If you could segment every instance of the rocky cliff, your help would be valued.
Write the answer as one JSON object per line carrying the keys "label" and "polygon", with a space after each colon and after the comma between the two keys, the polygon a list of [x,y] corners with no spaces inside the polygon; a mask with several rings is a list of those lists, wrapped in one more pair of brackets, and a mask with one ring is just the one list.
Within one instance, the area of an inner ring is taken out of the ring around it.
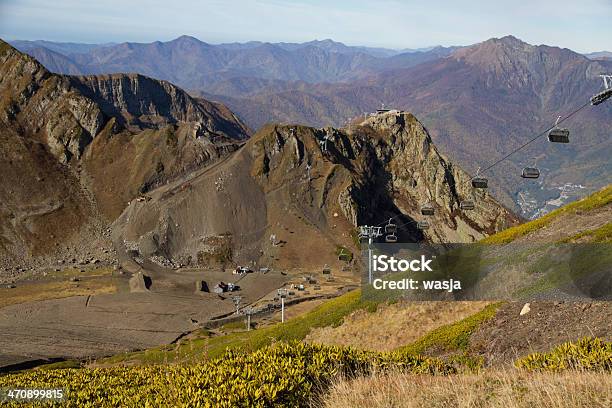
{"label": "rocky cliff", "polygon": [[161,124],[174,124],[182,122],[190,122],[199,124],[196,136],[217,137],[229,137],[233,139],[245,139],[248,134],[246,127],[224,106],[201,99],[194,98],[181,89],[166,81],[160,81],[137,74],[115,74],[109,75],[71,77],[71,83],[85,95],[98,102],[107,116],[121,118],[124,125],[133,126],[140,128],[157,127]]}
{"label": "rocky cliff", "polygon": [[[274,138],[264,137],[259,158],[260,167],[255,171],[266,175],[266,183],[275,183],[276,174],[290,174],[288,167],[300,168],[321,179],[322,186],[320,206],[337,207],[351,225],[379,225],[393,216],[396,224],[407,224],[402,232],[406,241],[426,240],[436,242],[470,242],[505,228],[517,220],[514,216],[485,192],[474,190],[470,183],[470,176],[440,153],[422,124],[410,113],[396,111],[371,116],[364,121],[344,129],[325,128],[317,130],[299,127],[290,133],[274,131]],[[311,150],[304,148],[308,144],[296,135],[305,130],[317,145]],[[458,204],[464,200],[474,201],[477,209],[470,211],[461,211]],[[425,232],[416,229],[416,221],[428,219],[432,227]],[[421,207],[428,204],[434,207],[435,215],[427,218],[421,215]],[[291,160],[279,154],[283,146]],[[335,196],[329,193],[337,186],[341,186]]]}

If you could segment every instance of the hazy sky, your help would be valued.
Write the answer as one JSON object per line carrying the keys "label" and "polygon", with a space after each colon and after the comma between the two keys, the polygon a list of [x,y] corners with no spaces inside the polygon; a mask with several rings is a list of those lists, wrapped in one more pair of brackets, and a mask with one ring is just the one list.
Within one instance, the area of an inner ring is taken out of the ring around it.
{"label": "hazy sky", "polygon": [[377,1],[349,0],[282,1],[278,0],[155,0],[151,1],[131,0],[0,0],[0,37],[4,39],[38,39],[79,42],[165,41],[186,34],[212,43],[255,40],[297,42],[329,38],[351,45],[382,46],[392,48],[415,48],[433,45],[466,45],[510,34],[530,43],[555,45],[581,52],[612,50],[612,0],[512,0],[506,1],[484,0],[433,0],[419,1],[381,0]]}

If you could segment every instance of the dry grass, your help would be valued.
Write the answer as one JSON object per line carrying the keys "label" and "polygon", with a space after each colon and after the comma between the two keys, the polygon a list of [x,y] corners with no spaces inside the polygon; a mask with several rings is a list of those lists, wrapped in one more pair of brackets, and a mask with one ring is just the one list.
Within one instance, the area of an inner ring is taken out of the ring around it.
{"label": "dry grass", "polygon": [[481,310],[491,302],[402,302],[390,305],[379,305],[376,313],[370,313],[364,310],[359,310],[346,317],[342,325],[338,327],[324,327],[315,329],[307,336],[306,341],[333,345],[348,345],[364,349],[379,351],[389,351],[416,341],[426,334],[437,328],[457,321],[472,315]]}
{"label": "dry grass", "polygon": [[498,371],[483,372],[479,375],[460,375],[444,377],[433,376],[423,376],[397,373],[375,375],[350,381],[338,380],[318,405],[328,408],[362,407],[375,408],[383,407],[410,408],[416,407],[441,408],[455,407],[462,408],[564,408],[587,407],[591,408],[612,406],[612,375],[608,373],[596,373],[569,371],[560,374],[544,373],[533,374],[513,370],[508,372]]}
{"label": "dry grass", "polygon": [[[71,269],[57,273],[53,273],[48,279],[23,283],[18,283],[16,288],[0,288],[0,308],[11,305],[29,302],[78,296],[115,293],[117,291],[117,287],[112,277],[110,268],[99,268],[101,269],[87,271],[86,273],[79,273],[77,270]],[[78,282],[69,282],[69,276],[77,276],[81,280]]]}

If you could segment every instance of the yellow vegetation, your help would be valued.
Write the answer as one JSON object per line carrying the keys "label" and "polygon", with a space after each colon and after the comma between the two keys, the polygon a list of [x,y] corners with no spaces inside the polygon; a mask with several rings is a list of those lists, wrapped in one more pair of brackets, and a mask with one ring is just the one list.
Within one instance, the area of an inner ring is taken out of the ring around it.
{"label": "yellow vegetation", "polygon": [[[65,407],[152,407],[162,406],[185,407],[260,407],[283,406],[291,407],[308,406],[315,393],[323,391],[336,375],[351,376],[389,369],[421,374],[449,374],[455,372],[455,367],[436,359],[414,356],[403,353],[381,353],[365,352],[350,348],[311,345],[293,342],[275,344],[249,354],[229,351],[217,360],[193,365],[165,365],[87,369],[40,370],[11,375],[0,376],[0,389],[7,387],[32,388],[65,388],[66,395]],[[8,406],[20,406],[19,402]]]}

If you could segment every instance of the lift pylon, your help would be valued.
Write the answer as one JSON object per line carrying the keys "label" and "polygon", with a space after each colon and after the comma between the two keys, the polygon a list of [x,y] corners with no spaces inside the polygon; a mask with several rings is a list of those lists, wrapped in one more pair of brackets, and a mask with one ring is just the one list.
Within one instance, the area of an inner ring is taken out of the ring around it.
{"label": "lift pylon", "polygon": [[612,97],[612,74],[602,74],[599,75],[602,79],[604,83],[604,90],[594,95],[591,99],[591,105],[597,105]]}

